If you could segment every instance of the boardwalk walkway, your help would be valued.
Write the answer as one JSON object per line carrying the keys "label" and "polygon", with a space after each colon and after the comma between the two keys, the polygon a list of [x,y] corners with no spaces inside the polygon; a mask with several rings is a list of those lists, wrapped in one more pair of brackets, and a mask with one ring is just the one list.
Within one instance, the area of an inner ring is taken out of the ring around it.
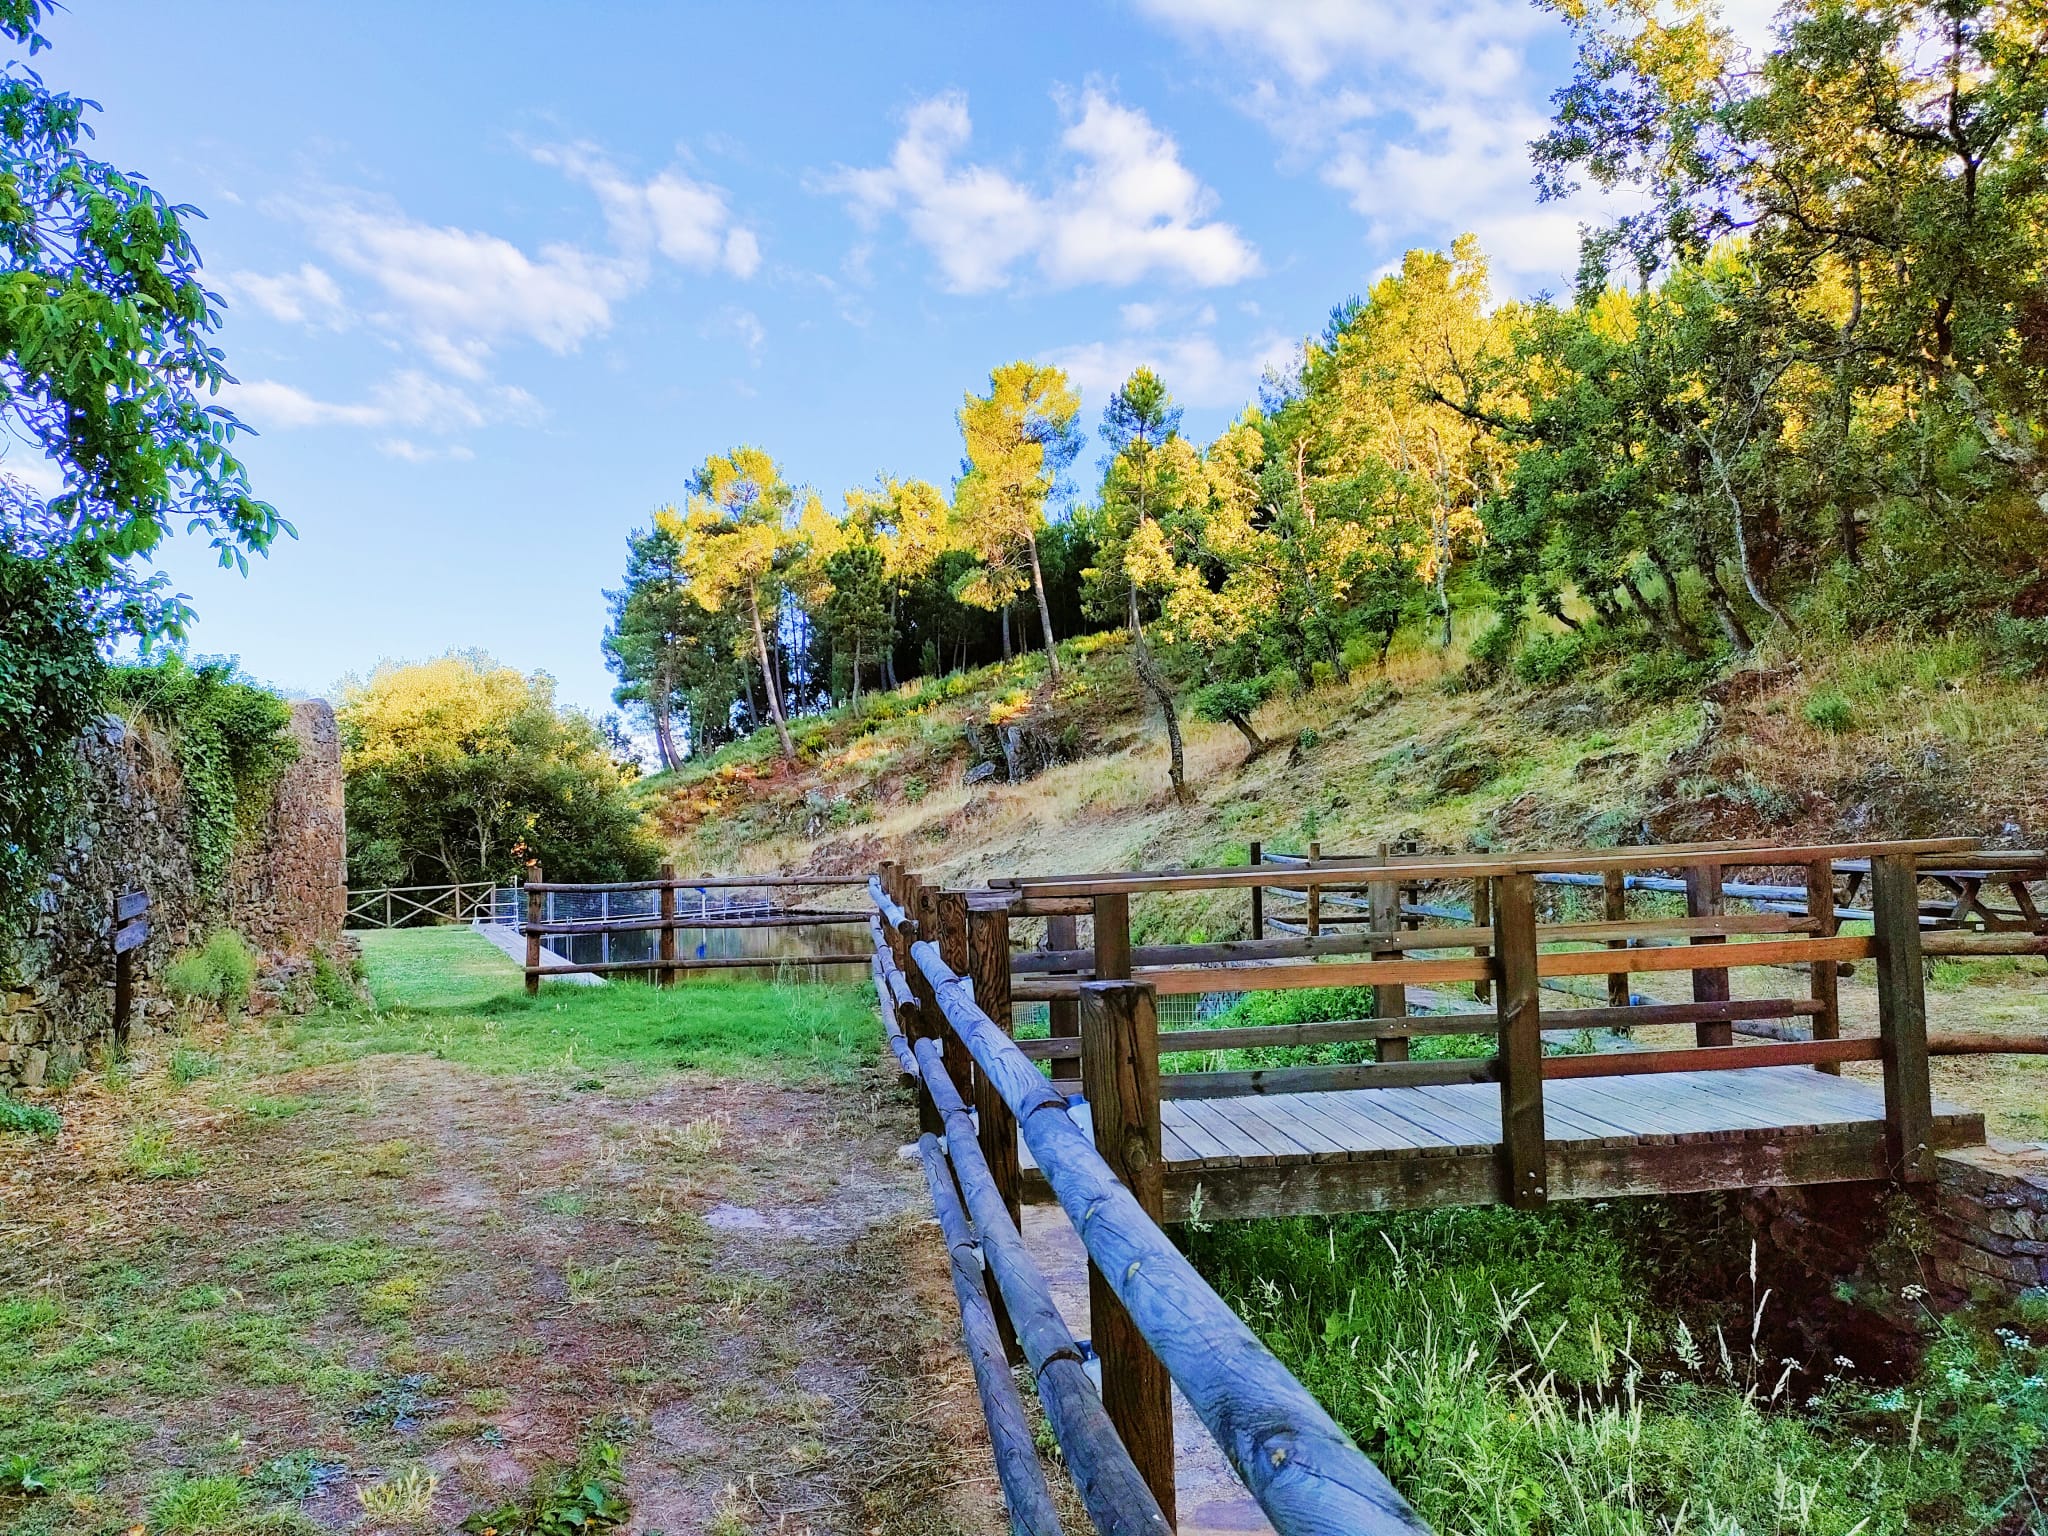
{"label": "boardwalk walkway", "polygon": [[[1205,1216],[1224,1218],[1492,1203],[1499,1197],[1500,1092],[1493,1083],[1164,1101],[1160,1107],[1167,1218],[1184,1219],[1197,1197]],[[1768,1067],[1639,1078],[1567,1079],[1545,1084],[1546,1146],[1553,1200],[1884,1178],[1884,1098],[1878,1087],[1798,1067]],[[1985,1143],[1982,1114],[1936,1100],[1933,1143],[1941,1151]],[[1026,1200],[1051,1198],[1025,1148]],[[1092,1121],[1086,1100],[1075,1100],[1070,1116],[1086,1132]]]}

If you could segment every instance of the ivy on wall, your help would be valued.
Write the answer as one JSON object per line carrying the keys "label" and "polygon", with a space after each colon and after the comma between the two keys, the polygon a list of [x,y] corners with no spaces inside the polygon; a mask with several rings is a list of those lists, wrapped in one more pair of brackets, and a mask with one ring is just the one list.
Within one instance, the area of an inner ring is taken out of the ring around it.
{"label": "ivy on wall", "polygon": [[48,872],[72,831],[79,766],[73,744],[99,711],[106,669],[98,651],[100,626],[59,557],[38,559],[22,554],[0,538],[0,971],[5,969],[11,938],[25,931]]}
{"label": "ivy on wall", "polygon": [[115,706],[164,730],[170,736],[183,783],[190,817],[191,852],[197,888],[202,901],[219,894],[238,840],[268,808],[272,791],[297,755],[297,741],[289,734],[290,706],[281,697],[242,678],[232,660],[208,660],[193,664],[174,654],[152,664],[111,668],[107,696]]}

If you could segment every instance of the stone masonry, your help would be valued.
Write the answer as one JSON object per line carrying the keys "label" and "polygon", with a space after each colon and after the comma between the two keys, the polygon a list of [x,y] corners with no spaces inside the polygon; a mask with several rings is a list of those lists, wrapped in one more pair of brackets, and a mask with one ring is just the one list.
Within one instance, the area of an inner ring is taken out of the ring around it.
{"label": "stone masonry", "polygon": [[1997,1143],[1939,1154],[1934,1184],[1909,1188],[1907,1206],[1897,1204],[1898,1188],[1857,1183],[1757,1190],[1748,1199],[1747,1212],[1760,1237],[1784,1256],[1824,1281],[1859,1278],[1873,1282],[1873,1295],[1892,1299],[1916,1285],[1941,1302],[1954,1303],[1976,1294],[2008,1299],[2048,1285],[2048,1146]]}
{"label": "stone masonry", "polygon": [[43,894],[33,928],[20,945],[17,973],[0,981],[0,1089],[35,1086],[68,1072],[111,1034],[114,965],[110,940],[115,895],[140,888],[151,897],[149,942],[135,955],[136,998],[130,1030],[144,1033],[164,1020],[170,1008],[155,983],[172,956],[218,926],[233,927],[265,954],[333,948],[340,941],[345,904],[345,855],[339,739],[332,709],[322,700],[295,703],[290,724],[300,750],[265,817],[234,859],[219,899],[200,907],[189,849],[187,808],[173,750],[160,733],[107,717],[78,743],[87,785],[77,837]]}

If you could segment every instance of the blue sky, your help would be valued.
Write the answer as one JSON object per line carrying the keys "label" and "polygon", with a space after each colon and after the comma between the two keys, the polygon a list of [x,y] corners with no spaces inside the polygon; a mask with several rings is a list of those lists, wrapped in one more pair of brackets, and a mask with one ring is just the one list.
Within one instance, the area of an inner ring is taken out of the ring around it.
{"label": "blue sky", "polygon": [[472,646],[557,677],[569,702],[607,709],[602,588],[618,581],[625,539],[708,452],[757,441],[828,499],[883,472],[949,481],[960,457],[952,412],[993,366],[1021,355],[1063,362],[1082,385],[1091,422],[1113,382],[1141,360],[1160,368],[1205,437],[1254,396],[1261,370],[1409,248],[1477,230],[1506,293],[1564,286],[1583,208],[1536,205],[1523,150],[1570,61],[1559,22],[1514,0],[1119,0],[1100,5],[279,4],[78,0],[47,29],[46,78],[100,101],[99,151],[209,215],[200,237],[211,285],[229,300],[225,342],[256,486],[300,531],[244,578],[214,572],[197,544],[173,540],[165,566],[199,609],[195,651],[238,654],[255,676],[312,693],[379,662]]}

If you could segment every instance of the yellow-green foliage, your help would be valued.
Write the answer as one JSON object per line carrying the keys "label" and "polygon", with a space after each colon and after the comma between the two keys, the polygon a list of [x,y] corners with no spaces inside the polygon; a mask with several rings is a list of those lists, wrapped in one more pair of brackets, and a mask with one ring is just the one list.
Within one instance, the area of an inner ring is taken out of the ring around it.
{"label": "yellow-green foliage", "polygon": [[230,1014],[239,1012],[248,1003],[256,975],[256,958],[244,939],[231,929],[221,929],[212,934],[200,950],[181,952],[166,969],[162,983],[170,996],[179,1002],[211,1004]]}

